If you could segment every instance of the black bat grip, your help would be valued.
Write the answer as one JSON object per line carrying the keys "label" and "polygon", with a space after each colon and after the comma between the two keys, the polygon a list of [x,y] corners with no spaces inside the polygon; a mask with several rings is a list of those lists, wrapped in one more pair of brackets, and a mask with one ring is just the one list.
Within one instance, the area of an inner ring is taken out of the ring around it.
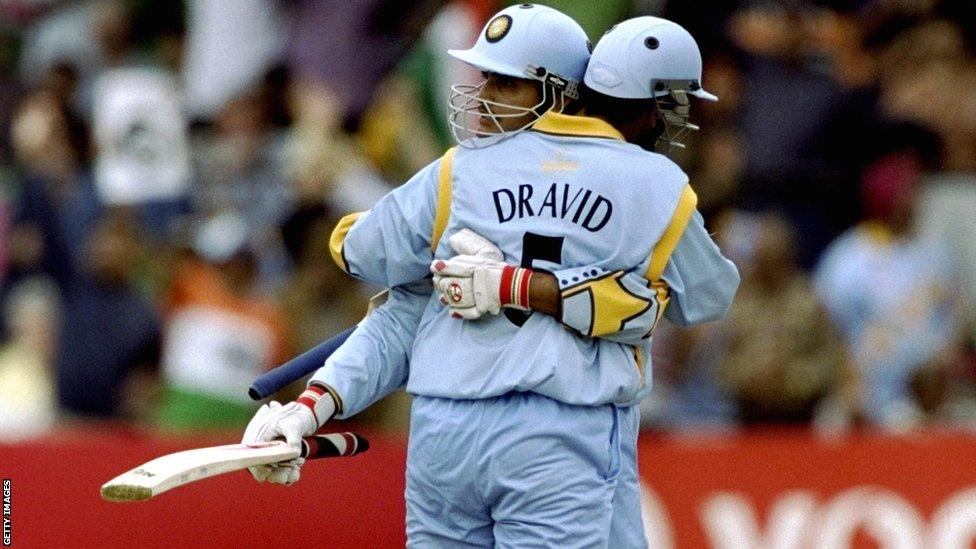
{"label": "black bat grip", "polygon": [[303,438],[302,444],[301,457],[308,459],[315,459],[333,457],[346,457],[355,455],[365,452],[369,449],[369,443],[367,439],[357,433],[347,432],[316,435]]}

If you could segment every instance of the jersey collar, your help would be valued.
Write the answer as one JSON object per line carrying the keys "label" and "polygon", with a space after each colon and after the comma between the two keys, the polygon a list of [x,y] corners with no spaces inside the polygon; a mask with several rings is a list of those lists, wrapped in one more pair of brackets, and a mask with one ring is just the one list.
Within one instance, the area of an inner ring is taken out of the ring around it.
{"label": "jersey collar", "polygon": [[532,129],[543,133],[558,135],[607,138],[623,141],[625,140],[622,134],[608,123],[598,118],[582,116],[574,116],[548,111],[537,120]]}

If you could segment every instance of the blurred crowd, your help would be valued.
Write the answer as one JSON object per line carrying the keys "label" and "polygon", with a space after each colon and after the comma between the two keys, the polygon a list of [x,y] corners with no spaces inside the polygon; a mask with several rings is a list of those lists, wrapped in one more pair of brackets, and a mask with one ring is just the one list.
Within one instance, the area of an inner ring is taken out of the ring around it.
{"label": "blurred crowd", "polygon": [[[449,85],[479,78],[444,54],[448,48],[470,46],[487,17],[507,4],[489,0],[182,0],[0,0],[0,441],[30,436],[76,422],[121,422],[176,431],[242,427],[256,408],[245,393],[252,378],[360,320],[373,291],[347,278],[331,261],[327,240],[337,217],[372,203],[452,145],[445,118]],[[662,326],[654,336],[654,393],[642,404],[645,428],[666,429],[786,424],[829,430],[874,427],[903,430],[930,425],[976,427],[976,30],[965,0],[839,0],[721,1],[701,4],[662,0],[543,0],[577,19],[595,41],[616,20],[651,13],[680,22],[698,39],[705,61],[703,82],[721,101],[693,103],[692,120],[702,128],[674,158],[689,173],[710,231],[744,275],[727,319],[692,329]],[[406,425],[406,396],[398,392],[359,420],[395,430]]]}

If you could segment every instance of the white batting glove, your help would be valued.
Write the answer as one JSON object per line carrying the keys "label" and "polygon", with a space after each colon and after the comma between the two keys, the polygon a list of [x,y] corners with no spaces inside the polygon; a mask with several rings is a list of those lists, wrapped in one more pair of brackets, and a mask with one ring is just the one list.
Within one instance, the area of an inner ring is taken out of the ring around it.
{"label": "white batting glove", "polygon": [[504,262],[504,256],[501,250],[486,238],[469,229],[461,229],[452,235],[449,239],[449,243],[458,255],[468,255],[500,262]]}
{"label": "white batting glove", "polygon": [[516,309],[525,311],[529,310],[529,285],[533,273],[531,269],[515,267],[498,261],[467,255],[461,255],[445,260],[435,260],[431,265],[431,270],[434,275],[433,285],[440,294],[441,302],[451,308],[453,317],[468,320],[480,318],[485,313],[498,314],[503,307]]}
{"label": "white batting glove", "polygon": [[433,285],[441,293],[441,302],[452,308],[452,316],[468,319],[478,318],[486,313],[498,314],[501,308],[499,289],[502,272],[506,265],[501,262],[468,255],[459,255],[447,260],[437,260],[432,263],[431,270],[434,275]]}
{"label": "white batting glove", "polygon": [[[300,449],[302,437],[313,435],[317,430],[335,411],[334,401],[321,387],[311,386],[295,401],[283,405],[274,401],[264,405],[259,409],[246,428],[242,443],[247,444],[256,444],[284,438],[290,446]],[[261,465],[249,468],[252,475],[258,482],[268,481],[272,483],[289,485],[297,482],[300,476],[300,468],[306,459],[299,457],[288,461],[274,464]]]}
{"label": "white batting glove", "polygon": [[434,288],[440,292],[440,301],[452,308],[452,316],[461,319],[477,319],[486,313],[497,314],[501,307],[497,289],[500,282],[504,256],[500,249],[484,237],[469,229],[461,229],[449,238],[450,245],[459,255],[451,259],[432,262],[431,269]]}

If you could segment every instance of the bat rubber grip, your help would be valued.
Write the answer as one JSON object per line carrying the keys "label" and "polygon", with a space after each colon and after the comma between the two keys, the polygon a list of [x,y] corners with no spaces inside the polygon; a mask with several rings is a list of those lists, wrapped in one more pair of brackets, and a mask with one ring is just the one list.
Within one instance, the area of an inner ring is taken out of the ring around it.
{"label": "bat rubber grip", "polygon": [[301,457],[308,459],[313,459],[333,457],[344,457],[356,455],[369,450],[369,443],[367,439],[358,434],[349,432],[342,432],[304,437],[302,444]]}

